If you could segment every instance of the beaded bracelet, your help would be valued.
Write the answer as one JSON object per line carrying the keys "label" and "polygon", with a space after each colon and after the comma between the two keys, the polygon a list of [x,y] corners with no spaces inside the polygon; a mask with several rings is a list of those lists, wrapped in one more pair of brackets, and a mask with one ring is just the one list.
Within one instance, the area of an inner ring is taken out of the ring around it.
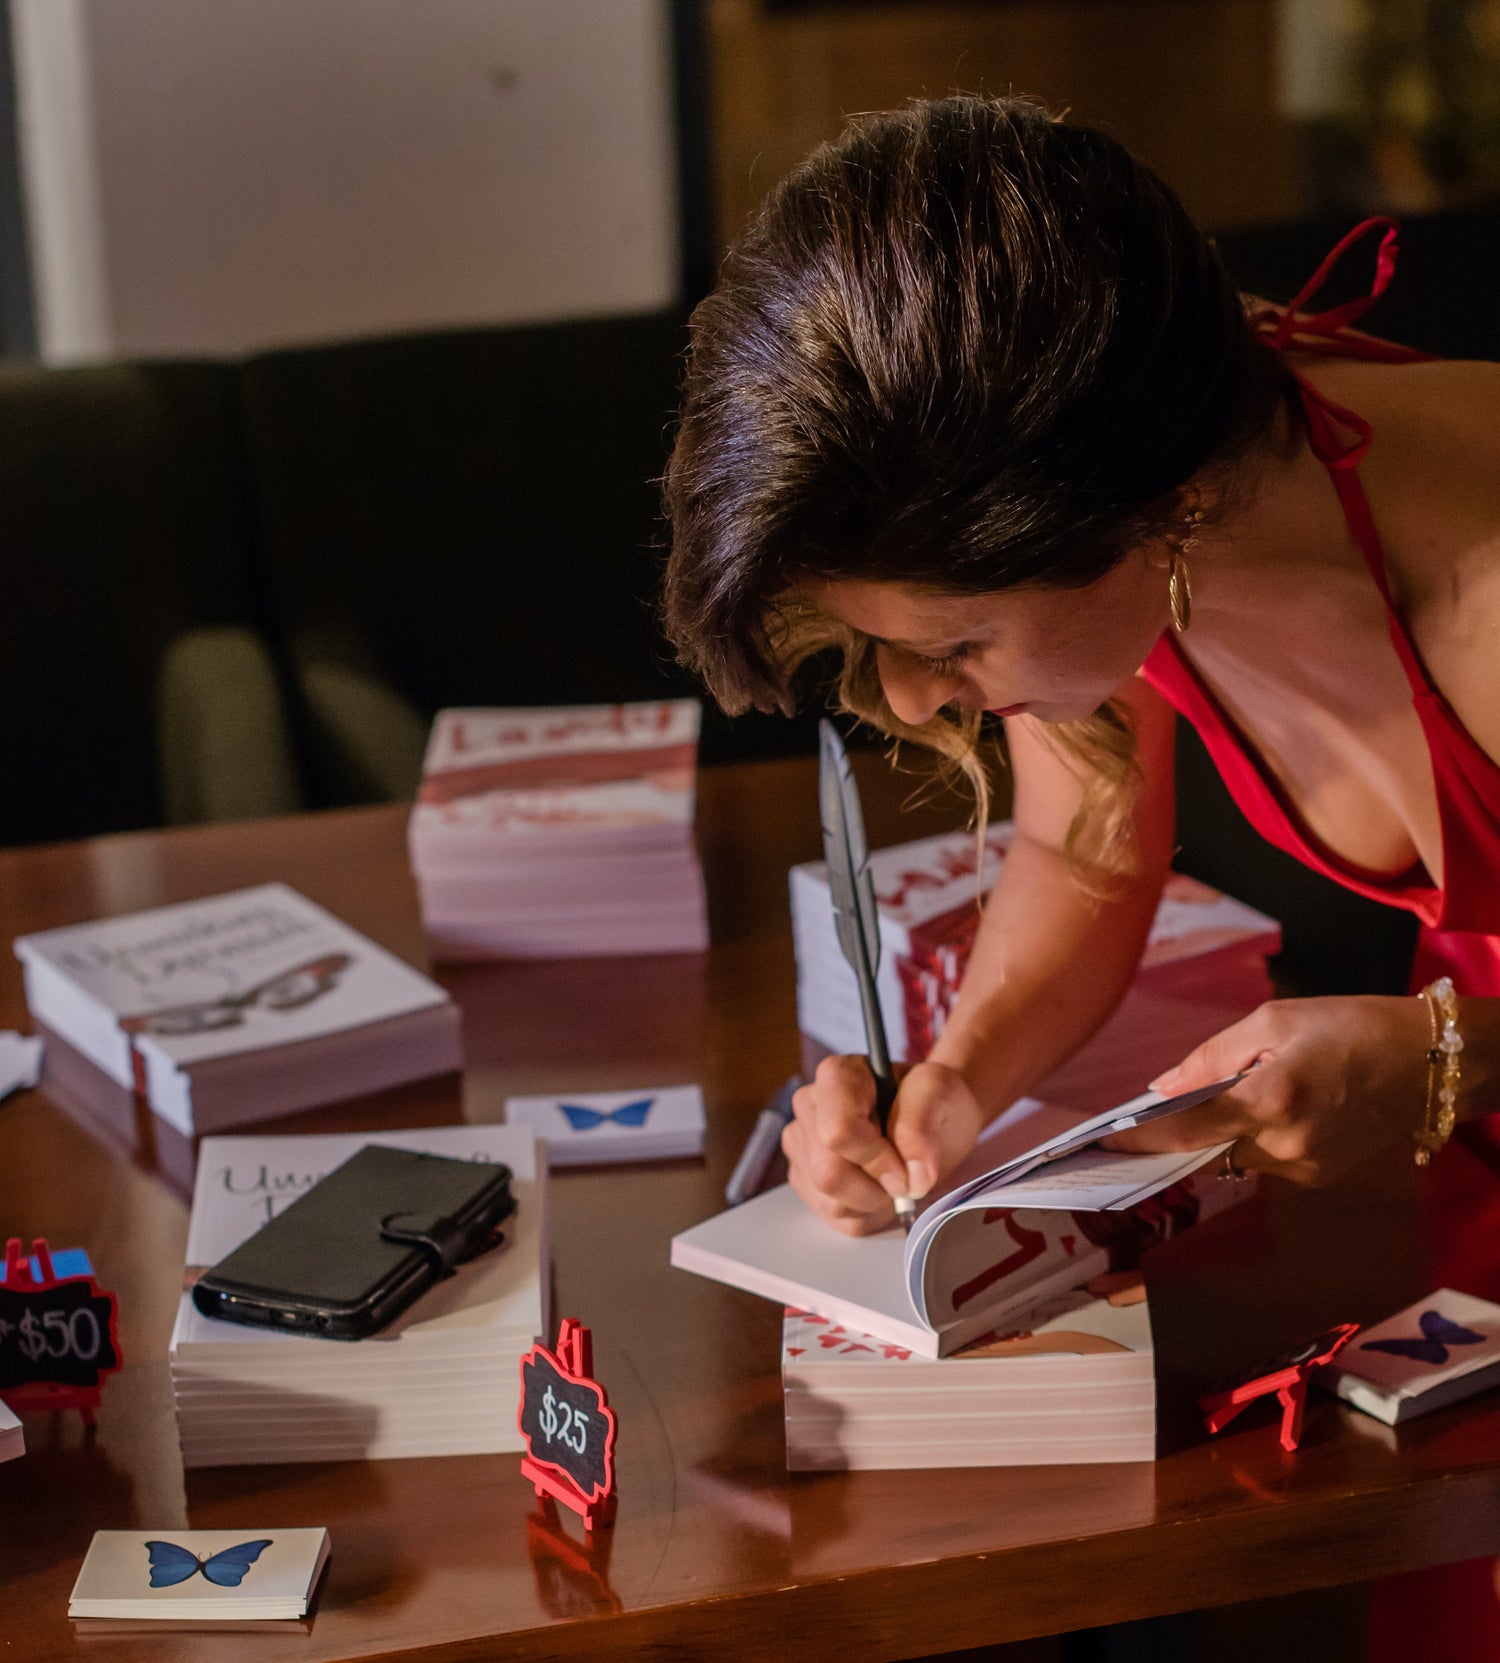
{"label": "beaded bracelet", "polygon": [[1427,1054],[1428,1071],[1423,1126],[1413,1135],[1416,1146],[1413,1159],[1419,1167],[1427,1165],[1434,1153],[1442,1149],[1452,1135],[1456,1119],[1456,1097],[1461,1078],[1459,1057],[1464,1044],[1457,1027],[1458,1011],[1454,985],[1450,978],[1442,977],[1422,989],[1419,995],[1427,1004],[1432,1026],[1432,1042]]}

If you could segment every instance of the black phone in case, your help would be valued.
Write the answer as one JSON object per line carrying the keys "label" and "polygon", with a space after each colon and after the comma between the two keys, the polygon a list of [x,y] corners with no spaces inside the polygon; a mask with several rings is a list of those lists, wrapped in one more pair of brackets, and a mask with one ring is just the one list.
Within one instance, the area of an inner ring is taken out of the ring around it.
{"label": "black phone in case", "polygon": [[497,1226],[515,1210],[509,1166],[420,1153],[372,1143],[364,1146],[199,1278],[191,1293],[197,1309],[207,1316],[249,1325],[342,1340],[359,1340],[379,1331],[457,1263],[496,1242]]}

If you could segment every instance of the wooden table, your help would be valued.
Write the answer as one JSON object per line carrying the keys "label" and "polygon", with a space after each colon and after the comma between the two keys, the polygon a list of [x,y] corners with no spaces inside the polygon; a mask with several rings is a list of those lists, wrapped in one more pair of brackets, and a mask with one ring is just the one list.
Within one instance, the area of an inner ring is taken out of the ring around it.
{"label": "wooden table", "polygon": [[[1149,1270],[1163,1395],[1161,1458],[1153,1465],[787,1476],[783,1466],[776,1309],[667,1267],[669,1236],[712,1212],[755,1112],[797,1059],[785,870],[817,852],[811,764],[799,761],[718,770],[703,778],[700,820],[716,943],[708,957],[473,967],[446,978],[465,1008],[468,1076],[297,1118],[303,1130],[495,1119],[507,1092],[603,1089],[701,1079],[711,1113],[706,1160],[558,1175],[552,1211],[558,1309],[593,1325],[598,1370],[620,1412],[620,1512],[606,1562],[570,1566],[527,1533],[534,1502],[514,1456],[182,1471],[176,1448],[166,1358],[186,1235],[186,1205],[160,1170],[175,1163],[128,1125],[112,1144],[35,1092],[0,1106],[0,1231],[86,1247],[121,1302],[126,1370],[108,1386],[96,1436],[31,1418],[26,1458],[0,1467],[0,1655],[40,1663],[85,1655],[163,1663],[390,1658],[461,1660],[592,1657],[895,1659],[1356,1580],[1388,1571],[1500,1551],[1500,1406],[1484,1398],[1396,1433],[1324,1399],[1296,1459],[1283,1455],[1263,1411],[1210,1443],[1191,1414],[1190,1389],[1218,1370],[1340,1319],[1372,1320],[1427,1290],[1408,1161],[1391,1163],[1318,1198],[1277,1190],[1159,1249]],[[422,956],[399,808],[152,834],[0,855],[0,932],[14,934],[279,877],[401,953]],[[334,1555],[310,1635],[73,1636],[66,1595],[95,1529],[327,1525]],[[952,824],[952,807],[906,812],[880,758],[859,758],[874,842]],[[19,977],[8,956],[0,973],[0,1026],[24,1025]]]}

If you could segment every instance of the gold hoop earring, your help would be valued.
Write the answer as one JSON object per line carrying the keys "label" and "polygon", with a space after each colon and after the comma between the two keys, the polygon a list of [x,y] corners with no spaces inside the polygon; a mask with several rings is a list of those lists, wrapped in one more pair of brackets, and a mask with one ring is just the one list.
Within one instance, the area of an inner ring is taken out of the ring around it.
{"label": "gold hoop earring", "polygon": [[1172,549],[1169,572],[1168,597],[1172,626],[1178,634],[1184,633],[1189,627],[1191,620],[1192,602],[1190,578],[1185,558],[1179,550]]}

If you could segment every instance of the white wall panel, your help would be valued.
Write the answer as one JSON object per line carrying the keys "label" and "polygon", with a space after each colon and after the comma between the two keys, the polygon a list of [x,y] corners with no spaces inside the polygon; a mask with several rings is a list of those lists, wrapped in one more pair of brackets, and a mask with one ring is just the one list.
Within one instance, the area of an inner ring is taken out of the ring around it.
{"label": "white wall panel", "polygon": [[14,0],[25,178],[43,353],[51,359],[244,352],[265,346],[439,327],[631,311],[669,304],[677,290],[676,208],[666,0]]}

